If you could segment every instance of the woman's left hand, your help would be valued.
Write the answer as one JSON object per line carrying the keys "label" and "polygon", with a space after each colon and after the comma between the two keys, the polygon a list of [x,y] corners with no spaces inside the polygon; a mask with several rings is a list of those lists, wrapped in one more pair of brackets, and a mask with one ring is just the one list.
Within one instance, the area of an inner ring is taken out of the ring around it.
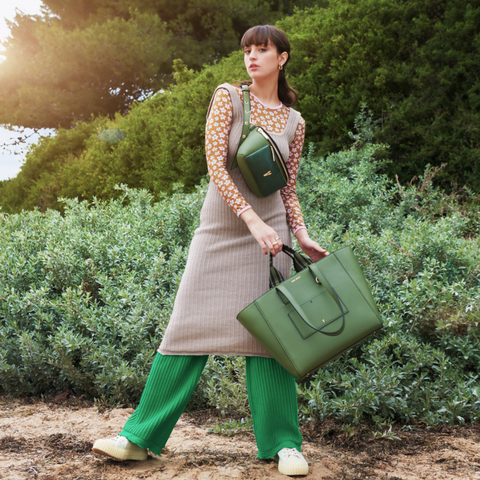
{"label": "woman's left hand", "polygon": [[302,229],[297,232],[296,237],[300,246],[305,253],[315,262],[322,259],[330,253],[324,249],[316,242],[310,239],[306,229]]}

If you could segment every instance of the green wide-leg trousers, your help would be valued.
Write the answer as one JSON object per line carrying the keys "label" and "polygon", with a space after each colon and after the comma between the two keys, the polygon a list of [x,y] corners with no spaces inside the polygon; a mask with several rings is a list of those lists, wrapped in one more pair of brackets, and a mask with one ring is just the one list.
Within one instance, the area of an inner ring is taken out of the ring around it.
{"label": "green wide-leg trousers", "polygon": [[[183,412],[198,382],[209,356],[174,356],[157,353],[138,407],[129,419],[120,434],[139,446],[148,449],[155,454],[160,454],[180,416]],[[301,452],[302,437],[299,429],[296,384],[294,379],[275,359],[260,357],[246,357],[247,388],[259,458],[272,458],[281,448],[295,448]]]}

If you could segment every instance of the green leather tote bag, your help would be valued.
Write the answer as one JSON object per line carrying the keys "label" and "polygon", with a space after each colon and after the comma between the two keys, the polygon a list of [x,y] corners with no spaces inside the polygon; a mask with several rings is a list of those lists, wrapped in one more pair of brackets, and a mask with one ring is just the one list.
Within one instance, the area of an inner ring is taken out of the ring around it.
{"label": "green leather tote bag", "polygon": [[298,380],[303,379],[377,331],[383,327],[381,318],[370,290],[359,264],[350,247],[344,247],[315,263],[285,245],[282,250],[293,258],[296,274],[284,281],[279,271],[274,268],[270,256],[270,290],[257,299],[238,314],[237,319],[282,366]]}
{"label": "green leather tote bag", "polygon": [[278,190],[286,186],[289,180],[289,173],[285,162],[277,146],[274,141],[265,129],[261,127],[250,125],[250,93],[247,85],[242,85],[244,113],[244,120],[240,145],[237,151],[236,157],[232,165],[232,169],[239,168],[246,183],[250,190],[258,197],[266,197]]}

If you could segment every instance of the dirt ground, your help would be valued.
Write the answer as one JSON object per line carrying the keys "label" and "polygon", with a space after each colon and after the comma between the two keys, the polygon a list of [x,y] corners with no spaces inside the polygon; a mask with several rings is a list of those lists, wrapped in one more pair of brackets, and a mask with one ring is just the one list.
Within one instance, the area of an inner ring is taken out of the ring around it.
{"label": "dirt ground", "polygon": [[[98,438],[115,436],[133,411],[129,409],[104,410],[90,403],[69,397],[65,394],[46,400],[0,398],[0,478],[6,480],[27,479],[118,480],[157,479],[200,480],[234,479],[255,480],[288,478],[279,474],[274,460],[257,460],[254,438],[250,431],[229,437],[210,432],[216,420],[210,411],[183,415],[160,457],[151,454],[145,462],[119,462],[92,454],[92,442]],[[310,474],[306,478],[313,480],[338,480],[383,479],[387,480],[440,479],[480,480],[480,426],[444,427],[432,430],[420,425],[414,429],[398,426],[393,429],[399,440],[375,439],[365,426],[350,436],[342,430],[341,425],[328,421],[302,427],[304,438],[304,454],[310,465]]]}

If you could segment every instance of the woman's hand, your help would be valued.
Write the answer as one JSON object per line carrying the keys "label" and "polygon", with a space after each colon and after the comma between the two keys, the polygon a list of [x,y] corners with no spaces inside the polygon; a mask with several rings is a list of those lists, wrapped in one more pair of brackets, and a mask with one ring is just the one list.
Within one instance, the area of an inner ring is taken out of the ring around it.
{"label": "woman's hand", "polygon": [[274,229],[269,226],[250,208],[242,213],[240,217],[246,224],[253,236],[257,241],[266,256],[270,250],[273,256],[282,251],[283,244],[280,238],[277,234]]}
{"label": "woman's hand", "polygon": [[315,262],[330,254],[327,251],[320,247],[318,243],[310,239],[310,238],[306,229],[302,229],[297,231],[296,236],[300,246],[305,253]]}

